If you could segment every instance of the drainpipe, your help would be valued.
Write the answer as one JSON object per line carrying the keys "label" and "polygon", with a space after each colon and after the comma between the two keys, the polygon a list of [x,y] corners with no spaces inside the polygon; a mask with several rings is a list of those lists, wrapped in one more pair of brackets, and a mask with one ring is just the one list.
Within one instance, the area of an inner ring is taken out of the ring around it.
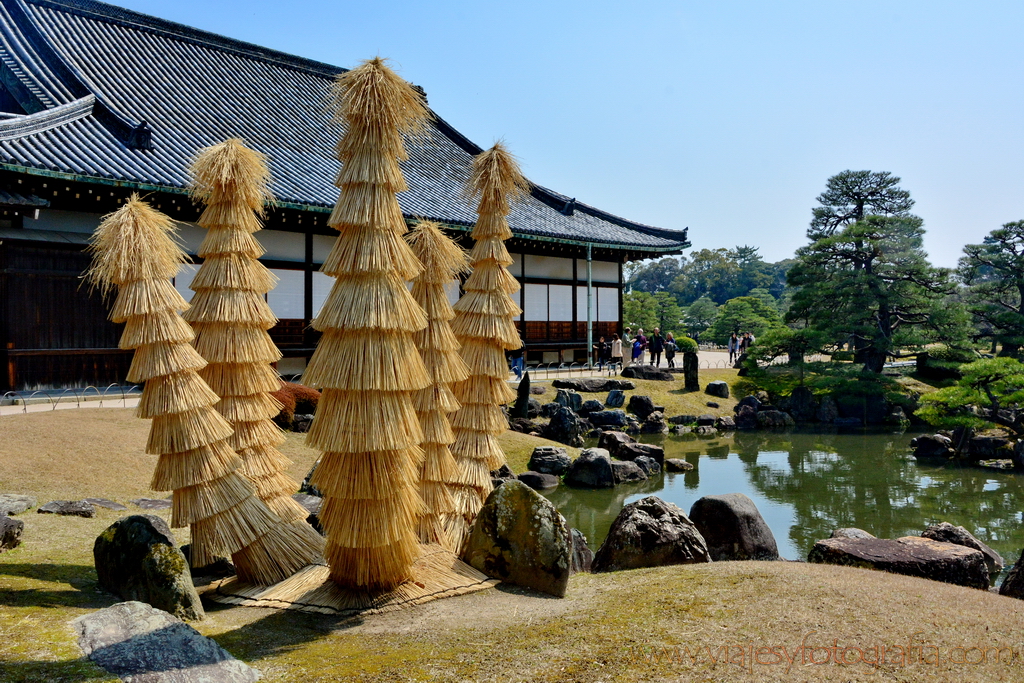
{"label": "drainpipe", "polygon": [[593,308],[592,301],[593,297],[592,274],[592,243],[587,243],[587,312],[587,347],[588,369],[593,370]]}

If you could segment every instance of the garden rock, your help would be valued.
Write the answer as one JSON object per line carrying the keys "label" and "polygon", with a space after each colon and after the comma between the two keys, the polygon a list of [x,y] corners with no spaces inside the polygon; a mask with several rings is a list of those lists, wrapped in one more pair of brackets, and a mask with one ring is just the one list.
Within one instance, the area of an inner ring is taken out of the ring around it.
{"label": "garden rock", "polygon": [[668,418],[668,423],[675,425],[690,425],[696,422],[698,416],[690,415],[677,415]]}
{"label": "garden rock", "polygon": [[542,411],[542,405],[539,400],[532,397],[528,399],[528,405],[527,418],[534,419],[540,416]]}
{"label": "garden rock", "polygon": [[699,381],[698,372],[699,358],[697,353],[689,352],[683,352],[682,370],[684,377],[684,387],[686,391],[699,391]]}
{"label": "garden rock", "polygon": [[708,425],[700,426],[693,429],[693,433],[700,435],[708,436],[713,435],[718,433],[718,431],[715,427]]}
{"label": "garden rock", "polygon": [[830,538],[876,538],[875,536],[859,528],[840,528],[833,531]]}
{"label": "garden rock", "polygon": [[89,659],[113,675],[132,683],[252,683],[260,679],[259,671],[236,659],[213,640],[202,635],[170,614],[138,601],[120,603],[74,620],[72,625],[78,636],[78,644]]}
{"label": "garden rock", "polygon": [[694,468],[692,464],[682,459],[673,458],[665,460],[664,464],[666,472],[673,473],[684,472],[693,470]]}
{"label": "garden rock", "polygon": [[808,555],[808,562],[852,566],[884,571],[986,590],[989,586],[989,575],[984,556],[981,552],[970,548],[919,537],[904,537],[899,539],[859,538],[837,538],[818,540]]}
{"label": "garden rock", "polygon": [[572,461],[565,448],[546,446],[534,448],[527,466],[529,470],[541,473],[550,474],[557,476],[563,475],[568,469]]}
{"label": "garden rock", "polygon": [[839,416],[838,407],[834,399],[830,396],[826,396],[821,401],[816,413],[816,417],[819,422],[830,424],[834,423]]}
{"label": "garden rock", "polygon": [[582,397],[574,391],[566,389],[558,389],[555,402],[562,406],[568,408],[574,412],[578,412],[582,405]]}
{"label": "garden rock", "polygon": [[1024,551],[1021,556],[1010,570],[999,590],[999,594],[1005,596],[1020,599],[1024,599]]}
{"label": "garden rock", "polygon": [[604,410],[604,405],[599,401],[594,399],[590,399],[583,402],[579,410],[580,414],[585,414]]}
{"label": "garden rock", "polygon": [[667,433],[668,429],[667,423],[665,422],[663,413],[656,410],[647,416],[641,428],[641,432],[645,434],[660,434]]}
{"label": "garden rock", "polygon": [[605,403],[606,407],[617,408],[622,407],[625,403],[625,393],[620,390],[613,390],[608,393]]}
{"label": "garden rock", "polygon": [[979,460],[1001,458],[1010,458],[1012,451],[1012,443],[1007,439],[999,437],[983,436],[975,436],[969,440],[968,452],[970,460]]}
{"label": "garden rock", "polygon": [[570,530],[572,552],[570,568],[572,574],[590,572],[594,555],[593,551],[588,546],[586,536],[579,530],[574,528]]}
{"label": "garden rock", "polygon": [[88,503],[96,507],[100,507],[116,511],[125,511],[129,509],[126,506],[111,500],[103,498],[85,498],[84,502]]}
{"label": "garden rock", "polygon": [[719,409],[721,405],[716,402],[710,402],[710,401],[706,403],[707,407],[715,409]]}
{"label": "garden rock", "polygon": [[631,365],[621,371],[622,377],[637,379],[665,381],[673,381],[674,377],[671,373],[648,365]]}
{"label": "garden rock", "polygon": [[580,392],[596,393],[600,392],[616,390],[621,391],[635,389],[635,384],[630,381],[606,378],[587,378],[583,379],[555,379],[552,383],[555,388],[571,389]]}
{"label": "garden rock", "polygon": [[788,399],[787,404],[787,408],[790,415],[798,422],[809,422],[815,419],[819,406],[818,402],[810,389],[804,386],[798,386],[793,390]]}
{"label": "garden rock", "polygon": [[522,482],[512,481],[494,490],[488,497],[471,530],[463,558],[467,563],[488,576],[560,597],[564,596],[570,574],[572,550],[571,533],[565,521],[552,504]]}
{"label": "garden rock", "polygon": [[621,444],[615,454],[615,457],[621,460],[634,460],[640,456],[644,456],[649,457],[659,463],[664,462],[664,449],[659,446],[633,442]]}
{"label": "garden rock", "polygon": [[558,487],[560,482],[559,477],[552,474],[531,471],[527,471],[518,475],[518,480],[535,490],[544,490]]}
{"label": "garden rock", "polygon": [[293,500],[297,502],[310,514],[317,514],[323,501],[322,497],[300,493],[292,495]]}
{"label": "garden rock", "polygon": [[161,499],[141,498],[128,501],[136,506],[145,510],[159,510],[170,509],[172,506],[172,501],[168,499]]}
{"label": "garden rock", "polygon": [[77,516],[87,518],[91,518],[95,516],[95,508],[89,503],[84,501],[74,501],[58,500],[49,502],[37,509],[37,513],[46,514],[54,514],[62,516]]}
{"label": "garden rock", "polygon": [[743,407],[748,406],[752,408],[755,412],[759,410],[761,406],[761,401],[756,396],[748,395],[741,399],[734,408],[734,411],[738,413]]}
{"label": "garden rock", "polygon": [[205,613],[193,584],[186,556],[176,546],[173,535],[163,519],[154,515],[134,515],[120,519],[105,530],[95,541],[93,551],[99,587],[126,600],[139,600],[186,620],[202,619]]}
{"label": "garden rock", "polygon": [[863,426],[860,418],[854,417],[838,417],[833,420],[832,424],[838,427],[855,428]]}
{"label": "garden rock", "polygon": [[13,549],[17,547],[21,544],[21,539],[25,523],[21,520],[12,518],[6,515],[0,515],[0,552]]}
{"label": "garden rock", "polygon": [[609,427],[625,427],[628,423],[628,418],[624,411],[619,408],[614,410],[607,410],[592,412],[587,417],[590,422],[596,426]]}
{"label": "garden rock", "polygon": [[629,461],[621,461],[617,460],[611,462],[615,485],[644,481],[648,478],[646,473],[635,462]]}
{"label": "garden rock", "polygon": [[736,425],[735,420],[729,416],[722,416],[717,419],[715,424],[716,428],[720,430],[736,430]]}
{"label": "garden rock", "polygon": [[704,539],[683,511],[677,506],[653,496],[649,496],[625,506],[612,524],[607,537],[594,557],[592,571],[597,572],[680,564],[711,562]]}
{"label": "garden rock", "polygon": [[922,435],[911,440],[910,445],[914,450],[914,457],[921,460],[947,460],[953,456],[955,452],[952,446],[952,440],[944,435],[936,434],[934,435]]}
{"label": "garden rock", "polygon": [[773,430],[780,429],[784,429],[795,426],[795,422],[789,414],[778,410],[762,410],[757,413],[756,419],[759,428]]}
{"label": "garden rock", "polygon": [[729,386],[725,381],[717,380],[709,383],[705,389],[705,393],[709,395],[721,398],[730,398]]}
{"label": "garden rock", "polygon": [[542,395],[546,393],[547,387],[540,385],[531,385],[530,390],[530,395]]}
{"label": "garden rock", "polygon": [[712,426],[717,422],[717,417],[713,415],[709,414],[704,414],[696,417],[696,422],[697,426]]}
{"label": "garden rock", "polygon": [[541,410],[541,417],[545,417],[550,418],[557,410],[560,406],[560,404],[555,402],[550,402],[542,405]]}
{"label": "garden rock", "polygon": [[625,444],[635,443],[635,439],[622,432],[612,431],[602,432],[598,442],[598,447],[607,450],[612,457],[618,457],[619,448]]}
{"label": "garden rock", "polygon": [[778,560],[779,556],[776,542],[770,529],[750,498],[740,493],[705,496],[695,502],[691,508],[689,517],[700,532],[705,541],[711,558],[716,561],[741,560]]}
{"label": "garden rock", "polygon": [[920,535],[924,538],[950,543],[978,550],[984,555],[990,577],[996,577],[1004,568],[1004,561],[999,553],[975,537],[962,526],[955,526],[947,522],[930,526]]}
{"label": "garden rock", "polygon": [[[552,415],[550,421],[544,429],[543,434],[545,438],[575,447],[581,447],[584,443],[584,435],[588,430],[582,419],[574,411],[560,404],[558,408]],[[578,397],[578,393],[573,395]]]}
{"label": "garden rock", "polygon": [[13,494],[0,494],[0,516],[5,515],[16,515],[24,512],[31,508],[36,506],[37,502],[35,498],[27,495]]}
{"label": "garden rock", "polygon": [[1024,471],[1024,440],[1017,442],[1014,446],[1011,460],[1014,470],[1019,471]]}
{"label": "garden rock", "polygon": [[314,418],[314,414],[296,414],[292,422],[292,431],[299,433],[307,433],[311,428]]}
{"label": "garden rock", "polygon": [[503,464],[499,469],[490,472],[493,488],[497,488],[505,482],[515,480],[516,476],[507,464]]}
{"label": "garden rock", "polygon": [[641,427],[640,423],[636,421],[636,419],[631,416],[627,416],[627,423],[623,430],[628,434],[639,434],[641,431]]}
{"label": "garden rock", "polygon": [[648,477],[661,473],[661,467],[659,463],[652,458],[645,456],[638,456],[633,460]]}
{"label": "garden rock", "polygon": [[639,395],[632,395],[629,400],[627,410],[636,415],[641,421],[656,410],[652,400],[649,396]]}
{"label": "garden rock", "polygon": [[573,461],[564,478],[564,484],[580,488],[612,488],[615,484],[612,468],[612,461],[607,450],[600,448],[589,448],[583,450],[578,458]]}

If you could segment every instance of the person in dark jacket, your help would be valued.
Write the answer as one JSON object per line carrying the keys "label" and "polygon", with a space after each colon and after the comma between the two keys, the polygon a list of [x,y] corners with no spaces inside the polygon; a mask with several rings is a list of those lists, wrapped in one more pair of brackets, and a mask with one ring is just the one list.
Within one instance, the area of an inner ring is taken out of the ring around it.
{"label": "person in dark jacket", "polygon": [[648,343],[651,356],[651,364],[657,368],[660,364],[661,356],[664,349],[665,338],[661,334],[659,328],[655,328],[651,337],[649,338]]}
{"label": "person in dark jacket", "polygon": [[602,336],[597,343],[594,344],[594,354],[597,360],[597,364],[600,369],[603,369],[605,364],[610,360],[610,345],[606,342],[604,337]]}
{"label": "person in dark jacket", "polygon": [[669,368],[675,368],[674,359],[678,348],[675,341],[673,333],[669,332],[667,334],[664,346],[664,351],[667,364]]}

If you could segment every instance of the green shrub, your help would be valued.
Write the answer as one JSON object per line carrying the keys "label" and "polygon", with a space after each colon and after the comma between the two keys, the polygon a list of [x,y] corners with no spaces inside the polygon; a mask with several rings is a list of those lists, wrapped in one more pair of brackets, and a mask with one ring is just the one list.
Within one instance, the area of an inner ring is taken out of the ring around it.
{"label": "green shrub", "polygon": [[831,354],[832,361],[854,361],[854,353],[850,351],[836,351]]}
{"label": "green shrub", "polygon": [[969,363],[975,361],[978,357],[976,353],[969,349],[951,347],[944,345],[937,345],[926,348],[930,359],[952,363]]}
{"label": "green shrub", "polygon": [[676,342],[679,353],[691,352],[694,353],[698,352],[698,343],[693,339],[685,336],[676,338]]}

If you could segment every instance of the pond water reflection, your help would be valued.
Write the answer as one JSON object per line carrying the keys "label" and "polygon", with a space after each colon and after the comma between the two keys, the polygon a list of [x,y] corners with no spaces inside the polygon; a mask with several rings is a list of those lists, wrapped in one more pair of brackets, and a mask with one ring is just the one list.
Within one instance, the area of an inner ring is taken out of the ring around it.
{"label": "pond water reflection", "polygon": [[918,464],[907,448],[913,433],[831,433],[797,432],[781,434],[741,432],[712,439],[685,438],[691,435],[643,438],[664,447],[667,458],[683,458],[695,466],[691,472],[659,475],[641,483],[604,490],[579,490],[562,486],[546,494],[572,525],[582,531],[596,550],[622,506],[648,495],[656,495],[681,507],[686,513],[697,499],[705,495],[741,492],[752,498],[776,537],[781,555],[788,559],[804,559],[816,540],[828,537],[836,527],[858,527],[884,539],[919,534],[928,524],[945,521],[962,526],[1000,552],[1010,567],[1024,545],[1024,475],[994,470]]}

